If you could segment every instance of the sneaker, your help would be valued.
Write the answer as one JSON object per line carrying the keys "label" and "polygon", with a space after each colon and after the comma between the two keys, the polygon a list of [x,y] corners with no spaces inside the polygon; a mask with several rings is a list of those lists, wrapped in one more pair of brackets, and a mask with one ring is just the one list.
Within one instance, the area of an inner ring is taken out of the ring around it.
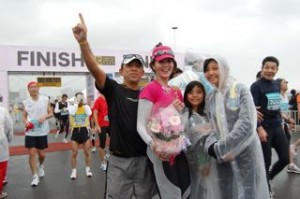
{"label": "sneaker", "polygon": [[33,187],[38,186],[39,182],[39,178],[37,174],[35,174],[34,176],[33,174],[31,185]]}
{"label": "sneaker", "polygon": [[105,159],[108,160],[109,160],[110,154],[110,152],[109,151],[105,153]]}
{"label": "sneaker", "polygon": [[9,182],[8,181],[6,177],[3,181],[3,185],[5,185]]}
{"label": "sneaker", "polygon": [[73,169],[70,177],[72,180],[75,180],[77,176],[77,172],[76,169]]}
{"label": "sneaker", "polygon": [[63,140],[63,143],[68,143],[68,141],[65,137]]}
{"label": "sneaker", "polygon": [[44,177],[45,176],[44,165],[40,165],[38,168],[38,176],[40,177]]}
{"label": "sneaker", "polygon": [[8,194],[5,192],[1,192],[0,197],[0,199],[2,199],[6,197],[7,197]]}
{"label": "sneaker", "polygon": [[55,135],[55,139],[58,139],[59,134],[60,130],[58,130]]}
{"label": "sneaker", "polygon": [[87,169],[86,172],[86,176],[88,177],[92,177],[92,173],[90,169]]}
{"label": "sneaker", "polygon": [[293,173],[300,174],[300,170],[298,166],[297,166],[293,163],[292,163],[288,165],[287,168],[287,172]]}
{"label": "sneaker", "polygon": [[106,171],[107,169],[107,163],[106,162],[102,162],[100,166],[100,170]]}
{"label": "sneaker", "polygon": [[290,144],[290,149],[291,153],[295,156],[297,155],[297,149],[295,145],[293,143],[291,146]]}
{"label": "sneaker", "polygon": [[96,147],[92,147],[91,151],[94,153],[96,152]]}

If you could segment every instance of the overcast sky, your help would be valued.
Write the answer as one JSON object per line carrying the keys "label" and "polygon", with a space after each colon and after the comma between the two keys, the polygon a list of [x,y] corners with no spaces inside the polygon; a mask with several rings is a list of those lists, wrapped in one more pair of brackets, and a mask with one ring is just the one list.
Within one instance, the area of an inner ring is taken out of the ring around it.
{"label": "overcast sky", "polygon": [[[294,0],[180,0],[58,0],[0,0],[0,22],[1,26],[0,37],[0,45],[79,48],[71,32],[72,27],[79,22],[78,13],[83,13],[89,32],[88,37],[92,48],[108,50],[126,50],[149,51],[160,41],[174,48],[174,34],[175,36],[175,51],[184,53],[190,48],[202,53],[220,54],[228,60],[231,70],[231,74],[239,80],[249,86],[255,79],[255,75],[260,68],[262,59],[266,56],[271,55],[278,57],[280,64],[278,77],[285,77],[289,82],[290,88],[296,88],[300,90],[299,70],[300,56],[300,0]],[[178,27],[177,31],[171,30],[174,26]]]}

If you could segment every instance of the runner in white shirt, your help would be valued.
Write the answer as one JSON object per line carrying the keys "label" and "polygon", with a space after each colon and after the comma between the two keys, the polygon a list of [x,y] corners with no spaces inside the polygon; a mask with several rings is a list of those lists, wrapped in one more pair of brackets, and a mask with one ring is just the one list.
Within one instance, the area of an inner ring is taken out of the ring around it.
{"label": "runner in white shirt", "polygon": [[[23,122],[26,128],[25,133],[25,146],[29,151],[29,162],[31,170],[33,175],[32,179],[31,186],[37,186],[39,183],[39,177],[44,177],[45,173],[44,170],[44,166],[45,154],[44,149],[48,147],[48,143],[47,136],[49,132],[49,124],[47,119],[51,118],[53,116],[53,112],[51,107],[49,101],[48,97],[39,94],[39,88],[37,82],[29,82],[27,86],[30,97],[23,101]],[[36,159],[36,153],[38,156],[39,165],[37,168]]]}

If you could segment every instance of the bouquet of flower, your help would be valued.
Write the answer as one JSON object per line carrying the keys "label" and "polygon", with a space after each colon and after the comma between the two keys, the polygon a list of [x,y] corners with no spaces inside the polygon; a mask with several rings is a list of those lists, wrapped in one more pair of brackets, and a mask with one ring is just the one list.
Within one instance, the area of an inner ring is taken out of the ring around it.
{"label": "bouquet of flower", "polygon": [[148,131],[155,141],[158,150],[171,155],[175,155],[179,153],[190,145],[188,138],[184,136],[183,132],[185,123],[179,112],[178,113],[177,109],[171,104],[165,107],[156,107],[153,112],[149,119],[148,126]]}

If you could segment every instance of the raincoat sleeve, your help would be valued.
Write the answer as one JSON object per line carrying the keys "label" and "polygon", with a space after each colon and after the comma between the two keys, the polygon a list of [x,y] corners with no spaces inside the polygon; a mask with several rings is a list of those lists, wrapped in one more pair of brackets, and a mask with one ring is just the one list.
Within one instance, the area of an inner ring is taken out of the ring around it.
{"label": "raincoat sleeve", "polygon": [[240,85],[238,90],[238,94],[240,103],[239,110],[237,110],[237,119],[227,114],[227,126],[232,126],[226,136],[215,143],[214,148],[215,153],[219,162],[225,162],[233,160],[237,156],[247,147],[249,146],[250,142],[254,139],[257,119],[256,111],[250,91],[244,86]]}
{"label": "raincoat sleeve", "polygon": [[153,104],[152,102],[144,99],[140,99],[139,102],[138,107],[137,126],[137,130],[139,134],[146,144],[149,145],[152,140],[152,138],[148,133],[146,128],[148,120],[148,119],[150,116],[152,110]]}
{"label": "raincoat sleeve", "polygon": [[205,145],[205,150],[208,154],[208,149],[210,146],[218,141],[218,139],[215,133],[213,133],[209,135],[206,140]]}

